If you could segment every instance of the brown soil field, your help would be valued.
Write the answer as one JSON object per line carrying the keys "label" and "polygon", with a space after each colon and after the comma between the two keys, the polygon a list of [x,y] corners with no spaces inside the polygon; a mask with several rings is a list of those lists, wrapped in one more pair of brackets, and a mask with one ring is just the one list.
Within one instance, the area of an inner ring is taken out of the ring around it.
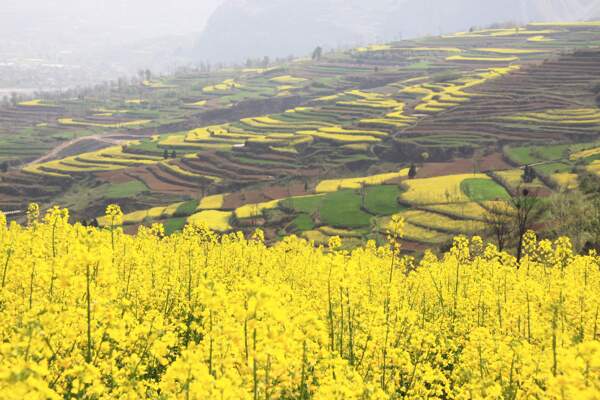
{"label": "brown soil field", "polygon": [[142,167],[130,168],[122,170],[97,173],[95,175],[104,181],[116,184],[130,182],[136,180],[141,180],[148,187],[150,191],[182,195],[197,196],[199,191],[186,186],[182,186],[174,183],[167,182],[156,175],[162,172],[157,168],[153,166],[149,167]]}
{"label": "brown soil field", "polygon": [[289,186],[269,186],[259,190],[253,190],[243,191],[226,196],[224,200],[223,208],[228,209],[234,209],[247,204],[251,204],[265,202],[278,199],[283,199],[292,196],[300,196],[312,193],[304,190],[304,184],[299,183]]}
{"label": "brown soil field", "polygon": [[[117,171],[113,171],[99,172],[95,174],[96,177],[104,181],[111,183],[117,184],[132,181],[131,175],[128,175],[127,170],[119,170]],[[140,168],[130,169],[130,173],[135,174]]]}

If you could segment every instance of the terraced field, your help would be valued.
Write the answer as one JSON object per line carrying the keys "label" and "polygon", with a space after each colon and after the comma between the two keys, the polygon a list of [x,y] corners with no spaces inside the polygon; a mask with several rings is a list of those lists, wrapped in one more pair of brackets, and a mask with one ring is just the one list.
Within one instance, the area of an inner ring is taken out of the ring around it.
{"label": "terraced field", "polygon": [[[129,227],[161,220],[171,231],[179,229],[188,221],[205,222],[216,230],[264,228],[270,240],[292,231],[320,243],[336,234],[357,240],[380,238],[391,216],[400,213],[407,222],[407,242],[443,244],[453,233],[476,233],[487,202],[504,199],[523,185],[521,168],[531,164],[538,177],[527,186],[546,196],[563,187],[576,187],[578,170],[600,173],[600,48],[600,26],[596,24],[531,24],[526,27],[482,30],[371,46],[324,55],[319,61],[298,60],[264,68],[227,69],[211,72],[192,71],[74,97],[62,96],[28,99],[0,109],[0,163],[5,162],[7,172],[0,172],[0,209],[24,209],[26,197],[48,205],[94,192],[72,210],[77,218],[92,218],[115,197],[125,204]],[[416,166],[416,179],[408,179],[410,164]],[[124,197],[123,187],[139,188]]]}

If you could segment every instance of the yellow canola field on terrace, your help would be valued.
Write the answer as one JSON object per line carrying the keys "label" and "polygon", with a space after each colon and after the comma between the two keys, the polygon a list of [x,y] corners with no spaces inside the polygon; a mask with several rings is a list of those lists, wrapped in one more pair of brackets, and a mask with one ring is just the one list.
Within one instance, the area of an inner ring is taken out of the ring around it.
{"label": "yellow canola field on terrace", "polygon": [[503,119],[515,121],[533,122],[563,124],[587,124],[600,124],[600,109],[596,108],[582,108],[578,109],[549,109],[542,112],[535,112],[525,113],[518,115],[505,116]]}
{"label": "yellow canola field on terrace", "polygon": [[404,48],[394,48],[394,50],[408,51],[425,52],[441,52],[460,53],[464,50],[454,47],[406,47]]}
{"label": "yellow canola field on terrace", "polygon": [[487,210],[476,202],[463,202],[461,203],[435,204],[423,206],[423,209],[451,216],[455,218],[477,220],[482,219]]}
{"label": "yellow canola field on terrace", "polygon": [[173,89],[178,87],[175,85],[169,84],[163,83],[165,82],[157,81],[146,80],[142,82],[144,86],[155,89]]}
{"label": "yellow canola field on terrace", "polygon": [[[351,90],[341,94],[323,97],[316,100],[323,101],[339,100],[336,104],[340,106],[348,106],[372,108],[376,112],[380,112],[389,111],[384,116],[375,118],[368,118],[360,120],[359,123],[363,125],[375,125],[389,127],[405,127],[417,120],[413,117],[404,115],[405,103],[388,96],[373,92],[366,92],[358,90]],[[342,100],[340,99],[350,95],[355,99],[348,100],[346,99]]]}
{"label": "yellow canola field on terrace", "polygon": [[301,112],[310,111],[314,109],[311,107],[297,107],[295,108],[286,110],[285,113],[292,114],[297,112]]}
{"label": "yellow canola field on terrace", "polygon": [[230,91],[234,89],[241,88],[242,86],[241,84],[237,82],[233,79],[227,79],[222,82],[214,85],[207,86],[202,89],[204,93],[225,92],[226,92]]}
{"label": "yellow canola field on terrace", "polygon": [[519,168],[515,169],[500,171],[495,171],[495,174],[507,184],[510,188],[516,188],[523,183],[523,170]]}
{"label": "yellow canola field on terrace", "polygon": [[51,107],[51,105],[43,102],[45,101],[41,99],[33,99],[26,101],[22,101],[18,103],[18,106],[25,107]]}
{"label": "yellow canola field on terrace", "polygon": [[187,147],[193,149],[199,149],[204,148],[204,143],[195,142],[187,139],[187,135],[181,134],[183,135],[170,135],[161,140],[159,144],[164,147],[168,147],[183,148]]}
{"label": "yellow canola field on terrace", "polygon": [[366,135],[378,137],[387,137],[389,133],[379,131],[369,130],[364,130],[350,129],[344,128],[340,126],[333,126],[329,127],[319,128],[320,132],[337,134],[350,135]]}
{"label": "yellow canola field on terrace", "polygon": [[207,181],[211,181],[214,183],[218,183],[223,182],[221,178],[215,176],[200,174],[193,172],[183,168],[179,165],[166,162],[160,162],[160,167],[165,170],[174,175],[187,180],[193,180],[202,182]]}
{"label": "yellow canola field on terrace", "polygon": [[470,97],[478,95],[474,93],[465,92],[465,90],[485,83],[489,80],[501,77],[519,69],[519,66],[511,66],[507,67],[501,67],[478,70],[478,72],[450,82],[436,83],[426,83],[409,86],[401,89],[401,93],[419,95],[423,95],[421,103],[416,106],[415,110],[423,112],[436,113],[451,107],[457,106],[462,103],[469,101]]}
{"label": "yellow canola field on terrace", "polygon": [[277,208],[281,200],[274,200],[265,202],[261,203],[249,204],[237,208],[234,212],[235,217],[239,219],[244,219],[248,218],[257,217],[261,215],[264,210],[267,210]]}
{"label": "yellow canola field on terrace", "polygon": [[445,59],[448,61],[472,61],[495,62],[510,62],[519,60],[519,57],[514,56],[510,57],[485,57],[471,56],[453,55],[455,56],[450,56]]}
{"label": "yellow canola field on terrace", "polygon": [[479,221],[454,219],[443,215],[431,212],[419,210],[409,210],[400,214],[404,220],[412,224],[426,228],[454,234],[471,234],[481,232],[485,225]]}
{"label": "yellow canola field on terrace", "polygon": [[492,180],[486,174],[459,174],[457,175],[452,175],[429,178],[407,180],[403,182],[407,190],[400,195],[400,199],[408,203],[419,205],[470,202],[469,197],[461,190],[461,183],[467,179],[481,179]]}
{"label": "yellow canola field on terrace", "polygon": [[598,175],[600,175],[600,160],[596,160],[587,166],[586,167],[587,170]]}
{"label": "yellow canola field on terrace", "polygon": [[391,126],[397,128],[402,128],[408,126],[416,121],[416,117],[409,116],[404,114],[405,103],[400,103],[394,107],[394,111],[386,114],[382,117],[376,118],[369,118],[360,120],[360,125],[366,125],[383,126],[387,127]]}
{"label": "yellow canola field on terrace", "polygon": [[[216,235],[203,224],[187,226],[182,233],[163,238],[161,225],[141,229],[135,236],[124,235],[120,228],[121,212],[115,206],[108,209],[109,228],[97,229],[68,224],[68,212],[54,208],[39,222],[37,207],[31,207],[28,226],[6,225],[6,218],[0,213],[1,302],[0,398],[8,400],[35,399],[211,399],[244,400],[271,398],[370,400],[439,398],[464,399],[502,398],[504,392],[516,399],[595,399],[600,387],[600,344],[596,337],[600,286],[599,257],[573,255],[569,239],[537,242],[532,232],[526,235],[522,262],[477,238],[456,238],[450,252],[439,256],[429,253],[418,263],[389,245],[378,247],[372,242],[351,252],[338,250],[342,241],[331,237],[326,248],[316,248],[293,236],[273,246],[264,245],[260,231],[247,238],[242,234]],[[401,221],[390,220],[391,245],[404,234]]]}
{"label": "yellow canola field on terrace", "polygon": [[554,39],[546,37],[542,35],[538,35],[540,36],[534,36],[527,39],[530,42],[547,42],[554,41]]}
{"label": "yellow canola field on terrace", "polygon": [[[173,216],[178,207],[184,203],[176,203],[166,207],[162,206],[136,211],[123,215],[122,219],[123,225],[134,225],[143,223],[146,220],[157,220],[163,218],[169,218]],[[101,216],[96,219],[101,227],[105,227],[110,225],[110,219],[105,216]]]}
{"label": "yellow canola field on terrace", "polygon": [[138,126],[145,125],[152,122],[152,120],[145,119],[114,123],[104,123],[88,121],[78,121],[74,119],[70,118],[59,118],[58,123],[62,125],[79,126],[86,126],[108,128],[123,128],[134,127]]}
{"label": "yellow canola field on terrace", "polygon": [[[555,173],[550,176],[550,178],[558,187],[566,189],[574,189],[578,187],[578,175],[573,173],[565,172],[561,173]],[[595,170],[593,166],[589,169],[592,171]]]}
{"label": "yellow canola field on terrace", "polygon": [[192,215],[193,216],[188,217],[187,222],[193,225],[203,225],[214,231],[221,232],[226,232],[231,230],[232,228],[229,222],[234,213],[227,211],[209,210],[205,210]]}
{"label": "yellow canola field on terrace", "polygon": [[269,71],[276,69],[278,67],[270,67],[268,68],[245,68],[241,71],[244,73],[251,73],[262,74]]}
{"label": "yellow canola field on terrace", "polygon": [[512,54],[510,55],[519,54],[533,54],[546,53],[548,50],[540,49],[522,49],[502,48],[477,48],[476,51],[495,53],[502,54]]}
{"label": "yellow canola field on terrace", "polygon": [[355,100],[345,100],[336,102],[338,105],[359,106],[378,109],[391,109],[401,107],[404,103],[378,93],[359,91],[361,90],[351,90],[343,94],[352,96],[356,98]]}
{"label": "yellow canola field on terrace", "polygon": [[134,166],[151,165],[162,161],[161,157],[141,155],[123,152],[122,146],[115,146],[93,152],[91,152],[39,164],[27,165],[22,171],[39,175],[45,175],[59,177],[67,177],[71,174],[107,171],[111,171]]}
{"label": "yellow canola field on terrace", "polygon": [[[423,227],[404,220],[402,222],[403,239],[410,241],[429,244],[432,245],[438,245],[445,242],[450,239],[450,235],[443,232]],[[401,213],[394,216],[383,217],[378,219],[378,228],[381,233],[386,233],[393,229],[396,224],[394,221],[398,218],[403,218]]]}
{"label": "yellow canola field on terrace", "polygon": [[298,131],[297,133],[301,135],[305,135],[321,139],[335,142],[348,143],[369,143],[380,142],[382,139],[369,135],[354,135],[344,134],[330,133],[319,131]]}
{"label": "yellow canola field on terrace", "polygon": [[283,75],[285,76],[281,76],[275,77],[270,79],[270,81],[283,84],[292,84],[304,82],[308,79],[298,77],[294,77],[289,75]]}
{"label": "yellow canola field on terrace", "polygon": [[362,184],[371,185],[379,185],[394,179],[403,178],[408,176],[408,168],[399,171],[363,177],[340,179],[324,180],[319,183],[316,188],[316,193],[321,193],[334,192],[340,189],[356,189],[360,188]]}
{"label": "yellow canola field on terrace", "polygon": [[[177,203],[164,207],[155,207],[150,209],[137,211],[123,215],[122,220],[123,225],[135,225],[157,221],[175,216],[177,209],[185,203]],[[188,224],[203,224],[213,231],[224,232],[231,230],[232,228],[228,222],[234,213],[230,212],[213,210],[204,210],[187,217]],[[100,226],[105,227],[109,227],[111,223],[111,218],[106,216],[102,216],[97,219]]]}
{"label": "yellow canola field on terrace", "polygon": [[292,85],[281,85],[277,87],[278,92],[279,91],[287,91],[295,89],[297,89],[297,87]]}
{"label": "yellow canola field on terrace", "polygon": [[197,107],[202,107],[206,105],[207,103],[207,101],[205,100],[201,100],[191,103],[187,104],[188,106]]}
{"label": "yellow canola field on terrace", "polygon": [[442,36],[445,38],[451,38],[455,37],[468,38],[494,37],[513,36],[520,36],[543,35],[557,33],[562,32],[562,30],[544,29],[536,29],[532,30],[517,27],[517,28],[488,29],[474,31],[472,32],[461,32],[453,34],[454,35]]}
{"label": "yellow canola field on terrace", "polygon": [[528,25],[535,27],[600,27],[600,21],[575,21],[573,22],[537,22],[531,23]]}
{"label": "yellow canola field on terrace", "polygon": [[367,52],[375,52],[389,50],[392,48],[390,45],[384,44],[376,44],[365,47],[360,47],[355,50],[360,53]]}
{"label": "yellow canola field on terrace", "polygon": [[310,129],[312,128],[317,129],[326,126],[333,126],[332,123],[321,121],[296,121],[298,122],[284,121],[280,120],[273,116],[264,116],[260,117],[242,118],[240,122],[248,126],[250,131],[253,128],[265,129],[266,128],[271,129],[276,132],[278,131],[294,129]]}
{"label": "yellow canola field on terrace", "polygon": [[315,101],[322,102],[332,101],[337,99],[341,96],[336,94],[335,95],[331,95],[319,97],[320,98],[315,99]]}
{"label": "yellow canola field on terrace", "polygon": [[194,129],[186,133],[184,142],[192,144],[202,144],[203,147],[208,144],[224,143],[234,144],[239,143],[243,143],[245,139],[256,137],[256,134],[232,128],[230,124],[223,124],[219,125],[215,125]]}
{"label": "yellow canola field on terrace", "polygon": [[218,194],[214,195],[207,196],[202,198],[196,210],[210,210],[212,209],[217,210],[223,208],[224,199],[227,194]]}
{"label": "yellow canola field on terrace", "polygon": [[578,160],[578,159],[590,157],[595,155],[600,154],[600,147],[593,147],[593,148],[581,150],[574,153],[570,155],[570,159],[573,160]]}

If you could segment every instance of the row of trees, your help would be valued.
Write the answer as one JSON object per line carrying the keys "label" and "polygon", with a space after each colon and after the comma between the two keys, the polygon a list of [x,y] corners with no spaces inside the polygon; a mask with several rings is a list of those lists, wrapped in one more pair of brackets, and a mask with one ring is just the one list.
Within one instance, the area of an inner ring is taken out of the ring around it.
{"label": "row of trees", "polygon": [[549,206],[549,219],[548,233],[554,236],[566,236],[570,237],[576,250],[587,252],[591,249],[600,250],[600,177],[587,171],[580,171],[579,176],[579,182],[578,189],[561,191],[550,199]]}
{"label": "row of trees", "polygon": [[575,250],[585,252],[594,249],[600,249],[600,177],[587,172],[581,172],[579,178],[579,189],[563,189],[549,197],[540,197],[537,192],[526,188],[520,188],[508,200],[495,202],[488,206],[487,211],[484,215],[485,235],[495,241],[500,250],[515,249],[517,259],[520,260],[523,252],[523,237],[527,231],[533,230],[546,237],[554,239],[563,236],[569,237]]}
{"label": "row of trees", "polygon": [[164,159],[173,158],[173,159],[177,158],[177,155],[176,150],[172,150],[169,154],[169,152],[166,148],[163,153],[163,157]]}

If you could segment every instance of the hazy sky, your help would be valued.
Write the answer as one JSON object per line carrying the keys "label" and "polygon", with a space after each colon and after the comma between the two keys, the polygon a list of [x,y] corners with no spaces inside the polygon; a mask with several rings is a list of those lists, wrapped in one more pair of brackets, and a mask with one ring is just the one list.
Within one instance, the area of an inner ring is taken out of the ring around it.
{"label": "hazy sky", "polygon": [[186,49],[193,49],[211,14],[223,0],[0,0],[0,89],[52,89],[86,85],[135,74],[138,69],[147,68],[160,72],[168,72],[180,65],[186,65],[188,61]]}
{"label": "hazy sky", "polygon": [[96,34],[101,38],[114,38],[120,36],[122,40],[127,41],[174,34],[185,34],[201,31],[212,12],[223,0],[0,0],[0,33],[11,36],[34,32],[40,35],[61,36],[83,31],[87,34]]}
{"label": "hazy sky", "polygon": [[369,42],[463,30],[473,26],[484,26],[494,22],[589,18],[591,13],[600,15],[600,0],[0,0],[0,88],[64,88],[132,75],[140,69],[148,68],[157,73],[169,73],[182,66],[189,66],[200,61],[221,62],[243,62],[249,57],[256,58],[308,54],[318,44],[326,47],[349,46]]}

